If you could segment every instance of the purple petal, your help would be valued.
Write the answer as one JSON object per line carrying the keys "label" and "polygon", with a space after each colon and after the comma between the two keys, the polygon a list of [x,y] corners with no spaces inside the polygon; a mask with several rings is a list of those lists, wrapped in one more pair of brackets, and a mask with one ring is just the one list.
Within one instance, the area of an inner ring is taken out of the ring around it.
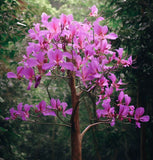
{"label": "purple petal", "polygon": [[108,31],[108,27],[106,25],[102,27],[102,33],[105,35]]}
{"label": "purple petal", "polygon": [[102,27],[98,24],[96,23],[94,26],[94,30],[97,35],[100,35],[102,32]]}
{"label": "purple petal", "polygon": [[121,103],[124,97],[124,93],[125,92],[121,91],[118,97],[119,103]]}
{"label": "purple petal", "polygon": [[[58,108],[61,104],[60,100],[58,99],[57,98],[56,103],[56,104]],[[67,105],[66,101],[65,103],[64,101],[65,105]]]}
{"label": "purple petal", "polygon": [[65,68],[65,69],[73,71],[74,70],[74,66],[72,62],[64,62],[59,65]]}
{"label": "purple petal", "polygon": [[139,128],[141,128],[141,123],[140,122],[136,122],[136,126]]}
{"label": "purple petal", "polygon": [[29,67],[34,67],[38,65],[38,63],[36,59],[32,58],[31,58],[27,60],[27,63]]}
{"label": "purple petal", "polygon": [[25,78],[28,79],[32,78],[35,74],[33,69],[31,68],[25,68],[24,71]]}
{"label": "purple petal", "polygon": [[111,33],[107,35],[106,34],[105,38],[108,39],[114,40],[118,38],[118,37],[115,33]]}
{"label": "purple petal", "polygon": [[106,110],[101,110],[101,115],[105,117],[107,114],[108,116],[108,111]]}
{"label": "purple petal", "polygon": [[51,105],[53,108],[53,109],[57,109],[56,102],[56,101],[53,97],[50,101]]}
{"label": "purple petal", "polygon": [[123,48],[120,48],[116,50],[118,53],[118,57],[121,58],[122,58],[123,50]]}
{"label": "purple petal", "polygon": [[146,116],[142,116],[140,119],[141,122],[147,122],[151,119],[150,118],[147,114]]}
{"label": "purple petal", "polygon": [[66,114],[71,115],[73,110],[71,107],[70,109],[66,110],[65,113]]}
{"label": "purple petal", "polygon": [[10,118],[11,117],[6,117],[5,120],[9,120]]}
{"label": "purple petal", "polygon": [[51,76],[51,72],[50,71],[46,74],[44,75],[48,76]]}
{"label": "purple petal", "polygon": [[22,111],[22,106],[23,108],[22,103],[19,103],[17,107],[18,112],[19,111]]}
{"label": "purple petal", "polygon": [[27,89],[28,90],[30,90],[33,83],[30,79]]}
{"label": "purple petal", "polygon": [[37,75],[35,79],[35,88],[37,88],[40,83],[41,79],[41,76],[39,75]]}
{"label": "purple petal", "polygon": [[16,74],[12,72],[8,72],[7,74],[7,78],[16,78],[17,80],[17,75]]}
{"label": "purple petal", "polygon": [[72,59],[72,55],[68,52],[64,52],[63,55],[64,56],[65,56],[70,59]]}
{"label": "purple petal", "polygon": [[132,57],[131,55],[128,59],[128,65],[132,65],[132,64],[133,60],[132,62]]}
{"label": "purple petal", "polygon": [[96,111],[98,119],[101,117],[102,113],[103,110],[99,109],[96,110]]}
{"label": "purple petal", "polygon": [[109,99],[105,99],[102,104],[103,108],[106,110],[110,108],[111,107],[110,104],[111,100],[108,98]]}
{"label": "purple petal", "polygon": [[114,114],[115,110],[114,106],[113,108],[112,106],[109,111],[109,113]]}
{"label": "purple petal", "polygon": [[114,84],[116,80],[116,77],[112,72],[111,75],[109,77]]}
{"label": "purple petal", "polygon": [[20,66],[18,67],[17,68],[17,74],[22,76],[23,75],[23,71],[24,67]]}
{"label": "purple petal", "polygon": [[124,111],[122,112],[122,116],[127,117],[129,111],[129,107],[128,106],[124,106]]}
{"label": "purple petal", "polygon": [[45,116],[56,116],[56,113],[54,111],[46,110],[47,111],[43,111],[42,114]]}
{"label": "purple petal", "polygon": [[27,112],[30,110],[31,106],[32,105],[25,104],[24,106],[24,110]]}
{"label": "purple petal", "polygon": [[122,118],[123,115],[123,117],[127,117],[129,111],[129,107],[128,106],[120,105],[119,114]]}
{"label": "purple petal", "polygon": [[43,12],[41,16],[41,20],[43,23],[48,21],[48,17],[49,18],[51,17],[49,16],[45,13]]}
{"label": "purple petal", "polygon": [[53,63],[45,63],[42,67],[43,70],[48,70],[54,66],[56,65]]}
{"label": "purple petal", "polygon": [[144,113],[144,108],[142,107],[138,107],[140,108],[137,108],[135,112],[135,116],[138,117],[142,116]]}
{"label": "purple petal", "polygon": [[66,102],[63,102],[59,105],[62,105],[63,109],[64,112],[67,106],[68,106]]}
{"label": "purple petal", "polygon": [[53,109],[53,107],[49,105],[45,108],[52,109]]}
{"label": "purple petal", "polygon": [[125,104],[128,106],[129,105],[131,101],[131,97],[130,97],[126,94],[124,95],[125,99]]}
{"label": "purple petal", "polygon": [[98,17],[100,18],[97,18],[95,22],[93,24],[94,26],[97,22],[98,25],[100,21],[104,20],[104,18],[102,17]]}
{"label": "purple petal", "polygon": [[112,127],[115,125],[115,118],[113,118],[110,124]]}

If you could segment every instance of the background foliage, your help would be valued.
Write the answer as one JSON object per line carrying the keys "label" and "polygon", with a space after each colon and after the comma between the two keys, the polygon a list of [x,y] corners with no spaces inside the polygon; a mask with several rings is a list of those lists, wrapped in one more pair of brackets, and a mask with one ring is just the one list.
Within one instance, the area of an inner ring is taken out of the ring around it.
{"label": "background foliage", "polygon": [[[17,62],[21,60],[23,54],[25,54],[28,41],[27,33],[34,23],[39,22],[42,12],[58,17],[61,13],[68,14],[73,14],[75,19],[79,21],[83,21],[89,12],[88,8],[95,4],[98,8],[100,14],[106,19],[105,22],[109,27],[109,29],[117,33],[119,37],[113,44],[114,48],[121,47],[125,48],[127,54],[132,55],[135,62],[133,68],[119,70],[118,74],[124,76],[128,84],[128,93],[133,99],[134,106],[144,106],[147,112],[152,118],[153,112],[153,47],[152,49],[153,39],[151,35],[153,32],[153,2],[150,0],[105,0],[101,1],[99,0],[94,1],[88,0],[41,0],[5,0],[0,2],[0,50],[0,158],[7,160],[14,160],[18,159],[23,160],[46,160],[53,159],[57,160],[61,159],[66,160],[70,159],[70,133],[69,129],[52,125],[25,123],[18,121],[5,121],[4,119],[8,114],[9,108],[16,105],[20,102],[35,104],[44,99],[48,102],[48,96],[46,90],[49,83],[49,89],[51,96],[65,101],[70,104],[69,90],[64,80],[53,79],[51,82],[45,81],[45,85],[41,85],[38,89],[27,92],[25,88],[27,82],[22,83],[18,81],[5,78],[8,71],[15,71],[17,66]],[[121,160],[123,159],[128,160],[150,160],[153,155],[151,150],[153,147],[153,126],[151,117],[151,121],[143,126],[141,130],[136,128],[134,125],[123,124],[119,122],[113,128],[108,125],[97,126],[89,130],[85,136],[83,142],[83,159],[94,160],[106,159]],[[81,104],[80,111],[81,130],[96,117],[90,117],[94,111],[94,105],[95,99],[90,95],[85,95]],[[56,118],[49,119],[44,117],[40,123],[59,122]]]}

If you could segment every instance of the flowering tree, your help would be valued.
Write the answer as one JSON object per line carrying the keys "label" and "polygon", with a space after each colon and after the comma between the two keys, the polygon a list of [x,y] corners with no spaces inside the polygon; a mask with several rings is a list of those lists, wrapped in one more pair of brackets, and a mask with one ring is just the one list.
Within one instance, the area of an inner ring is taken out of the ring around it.
{"label": "flowering tree", "polygon": [[[74,21],[72,15],[65,16],[67,15],[62,14],[59,19],[54,17],[49,21],[50,17],[46,13],[42,13],[41,23],[34,24],[34,28],[29,30],[29,35],[33,41],[28,44],[26,55],[23,56],[23,60],[18,63],[22,65],[16,68],[18,73],[8,72],[6,77],[11,78],[20,79],[24,78],[29,81],[27,89],[28,91],[32,87],[37,88],[41,82],[42,78],[52,79],[52,77],[61,77],[67,79],[71,92],[71,99],[72,103],[67,110],[68,105],[66,102],[62,102],[58,99],[52,98],[49,93],[50,104],[47,104],[43,99],[38,105],[34,106],[32,105],[19,103],[17,109],[11,108],[10,111],[11,116],[6,118],[6,120],[19,118],[25,121],[29,121],[32,110],[36,116],[41,113],[45,116],[57,116],[63,123],[63,125],[71,128],[71,138],[72,160],[81,160],[81,147],[82,139],[87,130],[96,125],[104,123],[108,123],[112,126],[114,126],[116,120],[127,121],[135,120],[137,128],[141,127],[141,122],[149,122],[149,116],[144,114],[144,107],[135,108],[131,103],[131,97],[124,93],[124,87],[126,84],[122,82],[122,79],[117,79],[115,72],[119,67],[128,67],[132,65],[132,55],[128,58],[124,57],[124,53],[123,48],[112,50],[110,40],[118,39],[116,33],[108,33],[108,29],[107,25],[101,26],[100,23],[105,18],[98,16],[98,10],[95,5],[90,8],[89,16],[96,18],[93,23],[85,19],[83,23],[81,22]],[[79,107],[80,97],[83,92],[92,93],[97,97],[96,108],[97,117],[96,122],[87,126],[82,132],[80,131],[79,116]],[[60,116],[62,112],[63,117],[69,115],[71,116],[70,121],[66,123]],[[113,93],[118,94],[118,99],[116,99],[115,103],[112,103]]]}

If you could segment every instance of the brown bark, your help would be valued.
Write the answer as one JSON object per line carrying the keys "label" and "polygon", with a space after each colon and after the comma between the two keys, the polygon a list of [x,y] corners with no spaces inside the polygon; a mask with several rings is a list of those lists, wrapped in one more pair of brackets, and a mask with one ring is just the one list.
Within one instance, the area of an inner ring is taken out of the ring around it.
{"label": "brown bark", "polygon": [[75,73],[71,71],[68,71],[69,80],[69,84],[71,91],[71,96],[73,112],[71,118],[71,159],[74,160],[80,160],[82,159],[82,155],[81,140],[80,128],[79,121],[79,94],[78,96],[76,91],[75,84]]}

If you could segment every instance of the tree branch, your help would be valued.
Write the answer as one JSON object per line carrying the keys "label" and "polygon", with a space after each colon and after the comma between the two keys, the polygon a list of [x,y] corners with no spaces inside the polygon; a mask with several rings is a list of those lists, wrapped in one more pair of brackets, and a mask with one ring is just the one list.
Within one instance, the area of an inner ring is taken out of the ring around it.
{"label": "tree branch", "polygon": [[29,120],[27,122],[38,124],[49,125],[56,125],[61,126],[70,127],[71,129],[71,125],[66,124],[54,123],[40,122]]}
{"label": "tree branch", "polygon": [[65,122],[59,115],[57,110],[57,116],[61,122],[62,122],[66,125],[72,126],[71,125],[71,124],[67,122]]}
{"label": "tree branch", "polygon": [[92,127],[96,125],[102,124],[105,123],[110,123],[110,120],[104,120],[99,122],[93,123],[89,125],[82,131],[81,136],[81,142],[83,138],[83,137],[88,130]]}

